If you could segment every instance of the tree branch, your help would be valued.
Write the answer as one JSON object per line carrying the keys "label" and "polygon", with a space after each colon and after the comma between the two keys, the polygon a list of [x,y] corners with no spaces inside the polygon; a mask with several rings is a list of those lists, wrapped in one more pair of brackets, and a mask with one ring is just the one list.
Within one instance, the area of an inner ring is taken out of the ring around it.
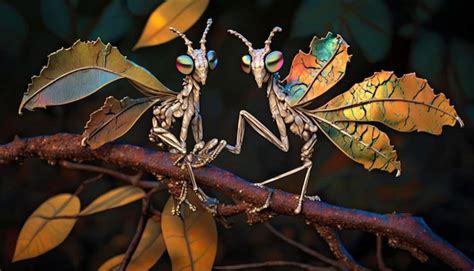
{"label": "tree branch", "polygon": [[[303,211],[299,216],[314,224],[326,226],[337,230],[348,229],[359,230],[385,236],[390,240],[397,240],[398,244],[407,244],[412,247],[435,256],[455,269],[470,270],[474,269],[474,262],[433,232],[426,224],[422,218],[404,214],[380,214],[335,206],[324,202],[305,200]],[[16,138],[13,142],[0,146],[0,164],[15,162],[28,157],[37,157],[50,161],[68,160],[77,161],[88,161],[97,160],[111,164],[178,179],[188,179],[187,173],[179,168],[173,165],[173,158],[177,156],[165,152],[155,151],[135,146],[110,143],[94,151],[81,146],[81,135],[57,134],[50,136],[45,136],[23,139]],[[231,197],[259,206],[265,203],[269,191],[254,186],[249,182],[225,170],[212,166],[195,169],[195,177],[200,184],[213,188]],[[297,204],[298,195],[292,194],[279,190],[275,190],[269,210],[275,214],[293,216],[293,211]]]}

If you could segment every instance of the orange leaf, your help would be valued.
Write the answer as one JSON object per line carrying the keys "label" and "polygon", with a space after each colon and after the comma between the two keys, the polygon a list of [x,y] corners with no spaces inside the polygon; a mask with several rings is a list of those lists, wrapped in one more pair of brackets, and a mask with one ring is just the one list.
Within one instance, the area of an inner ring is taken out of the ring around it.
{"label": "orange leaf", "polygon": [[194,25],[204,12],[209,3],[209,0],[169,0],[166,1],[153,11],[148,20],[140,38],[134,47],[134,50],[139,48],[157,45],[167,42],[177,37],[177,35],[168,30],[171,26],[182,32],[187,31],[190,27]]}
{"label": "orange leaf", "polygon": [[[179,270],[183,271],[190,270],[211,270],[216,256],[217,248],[217,232],[215,222],[213,216],[208,212],[201,208],[194,212],[184,207],[179,217],[172,214],[171,210],[174,204],[174,199],[170,197],[164,208],[162,216],[162,224],[163,235],[172,264],[172,270],[175,271]],[[194,194],[194,198],[190,196],[190,201],[196,205],[197,200]]]}
{"label": "orange leaf", "polygon": [[64,241],[74,226],[77,219],[70,218],[54,219],[54,217],[63,216],[74,216],[78,215],[80,208],[80,201],[77,196],[70,194],[60,194],[49,199],[39,206],[26,221],[19,235],[12,263],[13,262],[36,257],[45,253],[56,247]]}

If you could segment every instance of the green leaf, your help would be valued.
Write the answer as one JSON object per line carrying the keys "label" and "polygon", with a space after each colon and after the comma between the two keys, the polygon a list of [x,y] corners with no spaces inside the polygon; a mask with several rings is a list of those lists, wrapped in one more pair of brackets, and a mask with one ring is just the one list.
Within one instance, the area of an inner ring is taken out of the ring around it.
{"label": "green leaf", "polygon": [[73,31],[71,21],[72,16],[66,0],[42,0],[40,8],[42,18],[46,26],[51,32],[55,34],[62,39],[66,41],[72,39],[72,35]]}
{"label": "green leaf", "polygon": [[132,99],[126,97],[120,101],[111,96],[109,96],[102,107],[90,115],[90,119],[87,123],[83,134],[84,138],[81,144],[86,145],[93,149],[97,148],[108,142],[115,140],[125,134],[149,108],[159,101],[161,99],[150,97],[152,98]]}
{"label": "green leaf", "polygon": [[450,49],[450,61],[451,67],[449,77],[450,86],[454,89],[459,89],[470,99],[474,99],[474,80],[472,80],[472,76],[471,72],[474,71],[474,47],[472,44],[460,39],[455,39],[452,43]]}
{"label": "green leaf", "polygon": [[333,32],[337,34],[341,34],[345,39],[356,42],[369,60],[373,62],[382,60],[390,49],[392,32],[391,14],[388,8],[384,2],[380,0],[366,0],[354,1],[332,0],[305,0],[300,5],[297,10],[293,24],[292,35],[297,37],[315,35],[313,34],[321,35],[327,32]]}
{"label": "green leaf", "polygon": [[1,32],[0,39],[0,52],[6,52],[10,55],[16,55],[19,51],[26,38],[27,32],[27,27],[26,23],[21,15],[14,8],[9,5],[5,3],[1,2],[0,5],[0,28]]}
{"label": "green leaf", "polygon": [[97,198],[83,210],[80,213],[81,216],[89,215],[122,206],[143,198],[145,194],[143,190],[134,186],[130,185],[120,187],[107,192]]}
{"label": "green leaf", "polygon": [[45,253],[56,247],[64,241],[71,231],[75,224],[77,219],[73,218],[63,218],[53,219],[59,216],[74,216],[78,215],[80,208],[80,201],[77,196],[70,194],[60,194],[49,199],[39,206],[26,221],[19,235],[13,259],[12,262],[36,257]]}
{"label": "green leaf", "polygon": [[126,2],[128,8],[132,14],[140,16],[148,14],[162,2],[161,0],[127,0]]}
{"label": "green leaf", "polygon": [[112,0],[108,6],[104,10],[98,22],[93,29],[88,38],[93,39],[100,38],[112,42],[116,41],[123,37],[129,30],[132,23],[132,19],[125,5],[124,1],[118,0]]}
{"label": "green leaf", "polygon": [[410,64],[414,71],[420,74],[425,77],[430,81],[440,82],[439,81],[444,71],[444,66],[446,46],[441,36],[434,32],[427,32],[422,32],[420,36],[416,38],[414,45],[412,46],[410,58]]}
{"label": "green leaf", "polygon": [[127,79],[138,89],[144,94],[149,96],[164,95],[175,95],[175,93],[167,88],[150,73],[144,68],[128,60],[117,49],[109,44],[106,45],[99,40],[92,42],[85,42],[77,41],[71,48],[59,50],[48,57],[48,64],[41,71],[39,76],[34,76],[31,83],[23,97],[19,110],[20,115],[23,108],[30,110],[37,108],[44,108],[48,106],[65,104],[73,102],[91,95],[110,83],[123,78]]}

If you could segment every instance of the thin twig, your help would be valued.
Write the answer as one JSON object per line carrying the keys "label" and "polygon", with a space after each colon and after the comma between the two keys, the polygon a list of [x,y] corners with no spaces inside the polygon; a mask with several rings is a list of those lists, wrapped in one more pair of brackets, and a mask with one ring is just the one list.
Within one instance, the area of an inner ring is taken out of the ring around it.
{"label": "thin twig", "polygon": [[81,183],[74,193],[76,196],[83,191],[83,190],[88,184],[93,183],[100,180],[103,176],[105,174],[99,174],[99,175],[92,177],[88,179],[87,179]]}
{"label": "thin twig", "polygon": [[105,174],[120,180],[139,187],[146,189],[151,189],[156,187],[160,185],[160,183],[153,181],[146,181],[140,180],[142,173],[140,173],[133,175],[128,175],[118,171],[112,169],[91,165],[75,163],[73,162],[62,160],[58,164],[65,168],[85,171],[98,173]]}
{"label": "thin twig", "polygon": [[125,271],[132,258],[132,257],[136,250],[143,234],[145,228],[148,220],[152,215],[149,210],[150,205],[152,197],[158,190],[158,188],[150,190],[147,194],[143,199],[142,209],[142,213],[135,233],[133,238],[128,247],[125,253],[121,264],[118,271]]}
{"label": "thin twig", "polygon": [[285,242],[295,247],[300,250],[317,259],[332,266],[342,268],[343,266],[338,262],[331,259],[312,249],[300,243],[285,236],[277,230],[270,224],[268,223],[264,223],[265,227],[273,234]]}
{"label": "thin twig", "polygon": [[212,268],[215,270],[234,270],[245,269],[245,270],[249,269],[266,267],[289,266],[296,267],[300,268],[304,270],[321,271],[325,271],[334,270],[333,268],[319,267],[297,262],[285,261],[269,261],[265,262],[259,263],[241,264],[235,265],[220,266],[216,266]]}
{"label": "thin twig", "polygon": [[380,234],[376,234],[376,251],[377,265],[379,270],[382,271],[391,271],[391,269],[387,268],[384,262],[382,250],[383,242],[383,238]]}
{"label": "thin twig", "polygon": [[346,249],[342,242],[337,231],[327,226],[315,225],[315,227],[320,236],[326,241],[330,249],[333,254],[344,266],[350,270],[368,270],[358,264],[353,258],[351,254]]}

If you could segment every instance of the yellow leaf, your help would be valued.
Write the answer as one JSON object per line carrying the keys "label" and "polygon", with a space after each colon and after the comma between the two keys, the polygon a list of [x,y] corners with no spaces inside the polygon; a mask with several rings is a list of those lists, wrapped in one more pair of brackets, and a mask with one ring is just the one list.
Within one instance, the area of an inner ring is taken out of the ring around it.
{"label": "yellow leaf", "polygon": [[[180,216],[172,215],[171,210],[174,204],[174,200],[170,197],[163,211],[161,224],[164,238],[168,253],[171,259],[173,271],[200,270],[211,270],[216,256],[217,248],[217,232],[215,222],[213,217],[208,211],[199,208],[195,213],[187,208],[183,208]],[[196,204],[197,200],[194,194],[194,198],[190,197],[191,202]]]}
{"label": "yellow leaf", "polygon": [[[148,270],[155,265],[158,260],[160,259],[166,248],[161,231],[160,219],[157,215],[149,219],[137,248],[127,268],[127,271],[135,271]],[[124,255],[122,254],[113,257],[105,262],[99,269],[99,271],[107,271],[118,270],[118,268],[121,264]]]}
{"label": "yellow leaf", "polygon": [[359,163],[369,170],[378,169],[390,172],[396,171],[398,177],[401,172],[401,168],[400,163],[397,159],[397,155],[386,134],[373,125],[363,123],[351,122],[343,122],[333,123],[327,120],[322,119],[318,119],[317,125],[323,133],[345,154],[350,158]]}
{"label": "yellow leaf", "polygon": [[182,32],[187,31],[201,16],[209,4],[209,0],[169,0],[166,1],[153,11],[148,20],[141,36],[139,40],[134,47],[134,50],[143,47],[158,45],[169,41],[177,37],[177,35],[168,30],[171,26]]}
{"label": "yellow leaf", "polygon": [[74,216],[78,215],[80,208],[80,201],[77,196],[70,194],[60,194],[49,199],[39,206],[27,220],[24,225],[19,235],[12,263],[13,262],[36,257],[45,253],[54,248],[63,242],[69,234],[73,227],[77,219],[71,219],[67,218],[59,219],[51,219],[60,216]]}
{"label": "yellow leaf", "polygon": [[144,68],[134,63],[121,54],[117,48],[103,42],[99,39],[92,42],[87,42],[79,41],[75,42],[71,48],[61,49],[48,56],[48,63],[41,71],[39,76],[33,76],[32,81],[29,85],[27,91],[24,95],[20,105],[19,114],[23,108],[30,110],[37,108],[44,108],[48,106],[67,104],[84,98],[96,92],[100,89],[113,82],[120,79],[128,79],[132,84],[135,87],[144,94],[149,96],[164,95],[175,95],[176,93],[170,90],[148,71]]}
{"label": "yellow leaf", "polygon": [[83,210],[80,213],[81,216],[89,215],[111,209],[125,205],[137,200],[142,199],[145,195],[144,191],[137,187],[129,185],[131,186],[123,186],[109,191],[102,195],[97,198]]}
{"label": "yellow leaf", "polygon": [[354,85],[350,90],[334,98],[321,108],[316,109],[311,112],[323,118],[336,122],[341,121],[374,122],[380,122],[392,128],[402,132],[421,131],[437,135],[441,134],[443,125],[453,126],[458,121],[462,127],[462,122],[454,108],[443,93],[435,95],[432,88],[428,84],[426,80],[418,78],[413,74],[408,74],[399,78],[392,72],[383,71],[375,74],[362,82]]}

